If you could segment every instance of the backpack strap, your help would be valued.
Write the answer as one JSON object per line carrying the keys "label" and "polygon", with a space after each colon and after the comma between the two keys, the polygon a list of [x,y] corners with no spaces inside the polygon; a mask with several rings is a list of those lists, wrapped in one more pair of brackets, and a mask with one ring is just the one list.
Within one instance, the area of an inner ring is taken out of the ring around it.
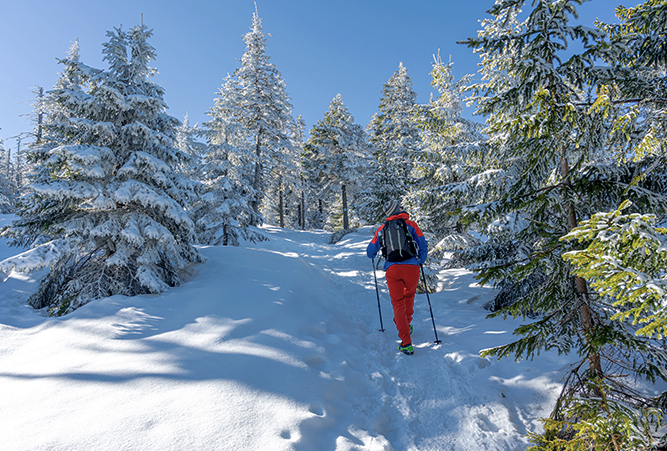
{"label": "backpack strap", "polygon": [[385,221],[383,224],[382,228],[379,230],[378,237],[380,241],[380,250],[383,257],[386,261],[387,255],[387,250],[385,238],[385,233],[386,233],[389,221]]}
{"label": "backpack strap", "polygon": [[407,238],[407,243],[410,251],[413,255],[413,257],[417,257],[418,253],[418,245],[416,241],[412,236],[407,226],[406,220],[402,218],[398,218],[402,226]]}

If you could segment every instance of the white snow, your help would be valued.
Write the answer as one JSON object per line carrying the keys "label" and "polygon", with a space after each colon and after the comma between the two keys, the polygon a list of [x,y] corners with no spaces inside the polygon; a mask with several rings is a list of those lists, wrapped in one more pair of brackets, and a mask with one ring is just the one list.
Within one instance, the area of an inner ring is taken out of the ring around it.
{"label": "white snow", "polygon": [[40,245],[0,262],[0,271],[7,274],[13,271],[22,272],[49,267],[54,264],[65,255],[74,253],[76,246],[71,240],[54,240]]}
{"label": "white snow", "polygon": [[[537,418],[547,415],[557,394],[565,358],[547,352],[532,362],[499,361],[479,358],[479,350],[509,341],[518,321],[485,318],[482,305],[491,299],[492,290],[477,286],[471,274],[459,269],[441,273],[441,291],[430,296],[441,345],[434,344],[434,332],[425,295],[417,295],[413,340],[416,348],[414,356],[400,354],[383,272],[377,271],[385,333],[379,331],[379,316],[371,263],[364,251],[373,231],[368,227],[347,235],[337,245],[329,245],[325,232],[304,232],[264,227],[271,241],[237,247],[201,247],[206,263],[193,266],[187,283],[159,295],[131,297],[116,296],[91,303],[62,318],[49,318],[25,305],[26,298],[35,290],[37,277],[14,273],[0,287],[0,447],[4,450],[341,450],[522,450],[529,446],[523,435],[538,428]],[[20,252],[0,241],[0,260]]]}

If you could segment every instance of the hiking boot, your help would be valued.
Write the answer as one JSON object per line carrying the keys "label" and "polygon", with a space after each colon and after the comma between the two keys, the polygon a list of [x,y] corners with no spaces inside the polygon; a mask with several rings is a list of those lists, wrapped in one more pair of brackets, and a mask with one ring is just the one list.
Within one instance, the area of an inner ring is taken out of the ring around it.
{"label": "hiking boot", "polygon": [[401,344],[398,349],[402,352],[407,355],[413,355],[414,353],[414,349],[412,345],[412,344],[405,345]]}

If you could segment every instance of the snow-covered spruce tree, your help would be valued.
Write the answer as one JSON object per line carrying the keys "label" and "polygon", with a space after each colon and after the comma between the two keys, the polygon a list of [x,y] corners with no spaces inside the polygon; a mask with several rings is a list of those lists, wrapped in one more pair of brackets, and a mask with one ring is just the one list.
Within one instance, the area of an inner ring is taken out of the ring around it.
{"label": "snow-covered spruce tree", "polygon": [[[181,126],[177,128],[176,147],[190,158],[183,160],[179,169],[185,176],[200,183],[199,195],[188,204],[187,211],[195,223],[198,243],[212,245],[231,245],[238,246],[240,237],[254,241],[261,238],[256,232],[247,230],[247,218],[253,214],[248,204],[246,193],[250,191],[249,185],[241,182],[235,171],[236,167],[230,161],[229,154],[234,151],[225,132],[230,125],[223,123],[223,119],[220,115],[220,108],[213,108],[210,113],[219,115],[203,127],[190,126],[187,114]],[[201,142],[199,138],[205,138],[209,143]],[[216,105],[221,104],[216,99]]]}
{"label": "snow-covered spruce tree", "polygon": [[277,198],[266,198],[265,215],[268,221],[281,227],[301,228],[301,222],[300,213],[303,188],[301,158],[304,142],[305,124],[300,115],[294,126],[292,138],[292,145],[284,148],[282,161],[278,161],[268,180],[270,191],[279,193]]}
{"label": "snow-covered spruce tree", "polygon": [[372,118],[367,127],[370,142],[373,146],[373,160],[371,164],[371,177],[364,191],[363,202],[359,207],[361,217],[372,223],[383,220],[383,206],[388,200],[404,198],[411,186],[412,162],[421,146],[421,142],[415,118],[416,94],[412,88],[412,80],[406,68],[401,62],[398,69],[383,86],[378,112]]}
{"label": "snow-covered spruce tree", "polygon": [[[33,132],[22,132],[15,136],[16,148],[13,152],[9,149],[3,151],[0,163],[0,196],[5,195],[0,201],[0,212],[8,213],[14,211],[14,207],[17,201],[26,191],[28,180],[28,175],[31,171],[31,165],[26,159],[26,153],[28,149],[36,146],[41,142],[43,115],[42,107],[44,96],[43,88],[35,87],[32,91],[35,96],[33,102],[33,112],[29,115],[33,128]],[[3,144],[0,140],[0,150]]]}
{"label": "snow-covered spruce tree", "polygon": [[104,60],[110,65],[108,70],[93,69],[79,62],[77,42],[66,59],[60,61],[65,68],[54,89],[47,94],[42,143],[30,150],[29,157],[36,163],[29,194],[22,199],[18,218],[4,234],[13,238],[13,245],[29,246],[30,250],[6,260],[0,265],[3,271],[31,271],[46,267],[50,270],[28,302],[35,308],[47,307],[52,315],[65,314],[94,299],[118,294],[131,296],[146,293],[158,293],[181,282],[179,271],[189,263],[203,261],[192,244],[195,227],[182,206],[191,197],[195,184],[175,171],[184,155],[175,147],[177,120],[167,115],[163,89],[149,80],[156,71],[148,65],[155,57],[155,49],[147,42],[153,32],[142,24],[126,32],[119,28],[107,33],[109,40],[103,47]]}
{"label": "snow-covered spruce tree", "polygon": [[286,218],[294,213],[293,208],[296,194],[300,189],[301,183],[300,178],[301,172],[300,159],[303,143],[303,136],[295,122],[291,128],[290,141],[283,147],[279,153],[280,158],[275,160],[273,168],[268,174],[266,180],[267,192],[277,193],[277,196],[266,196],[262,212],[268,221],[281,227],[285,227],[287,223]]}
{"label": "snow-covered spruce tree", "polygon": [[9,156],[9,151],[4,149],[4,142],[0,138],[0,213],[4,214],[9,213],[13,210],[13,206],[14,188],[8,176],[10,173],[9,169],[10,165]]}
{"label": "snow-covered spruce tree", "polygon": [[236,113],[241,103],[240,94],[234,79],[228,76],[223,83],[208,114],[212,119],[205,123],[201,133],[208,143],[203,153],[203,164],[200,170],[200,178],[204,186],[204,194],[193,204],[192,212],[197,228],[200,241],[206,244],[239,245],[240,238],[256,241],[264,239],[262,235],[247,226],[262,223],[261,215],[251,207],[251,200],[258,197],[252,186],[253,181],[254,155],[250,142],[252,135],[236,118]]}
{"label": "snow-covered spruce tree", "polygon": [[[667,184],[667,154],[666,150],[667,86],[665,79],[667,64],[667,49],[664,45],[667,27],[667,2],[651,0],[632,8],[619,7],[616,11],[621,23],[617,25],[597,24],[610,38],[603,48],[608,67],[594,68],[591,73],[599,93],[590,108],[603,111],[613,124],[609,142],[610,153],[618,160],[618,165],[628,167],[634,177],[624,194],[635,201],[626,200],[614,211],[597,213],[562,238],[584,243],[587,248],[564,253],[564,258],[573,265],[573,272],[588,281],[601,301],[613,306],[611,320],[629,324],[636,335],[662,341],[661,348],[665,349],[667,315],[665,289],[667,283],[665,276],[667,229],[657,226],[658,222],[665,224]],[[667,408],[667,391],[657,400],[648,400],[640,410],[635,408],[637,403],[618,402],[613,395],[608,402],[588,403],[573,395],[562,408],[572,417],[582,417],[584,421],[545,421],[547,433],[536,438],[545,449],[556,443],[554,431],[576,428],[576,433],[566,449],[590,448],[590,444],[613,443],[616,449],[655,449],[656,440],[645,417],[662,418]],[[633,194],[650,188],[656,196],[637,196]],[[600,409],[605,413],[605,421],[585,421],[600,416]],[[616,387],[605,385],[600,390],[611,391]],[[647,371],[646,377],[651,381],[655,376]],[[664,435],[660,444],[666,444]]]}
{"label": "snow-covered spruce tree", "polygon": [[[294,158],[295,164],[298,164],[299,171],[298,178],[298,182],[295,188],[291,189],[286,197],[287,209],[288,226],[297,229],[305,230],[307,226],[306,199],[308,188],[306,183],[302,157],[304,152],[306,125],[305,121],[301,115],[296,118],[295,136],[294,134],[295,149],[298,153]],[[308,195],[310,199],[310,193]]]}
{"label": "snow-covered spruce tree", "polygon": [[188,114],[186,114],[182,124],[176,128],[176,132],[175,147],[181,152],[189,158],[182,159],[179,169],[182,174],[195,181],[200,181],[201,171],[203,164],[204,155],[206,150],[206,144],[202,142],[198,139],[203,133],[198,123],[191,127]]}
{"label": "snow-covered spruce tree", "polygon": [[320,149],[315,146],[309,146],[307,142],[302,148],[301,157],[301,176],[302,186],[304,190],[304,218],[306,223],[310,228],[321,229],[325,227],[327,216],[325,203],[323,199],[319,194],[320,190],[320,182],[323,178],[319,161],[321,157]]}
{"label": "snow-covered spruce tree", "polygon": [[[613,121],[608,147],[618,163],[632,169],[633,180],[626,189],[625,197],[639,197],[632,200],[624,200],[618,209],[605,213],[599,213],[570,233],[566,238],[587,242],[589,248],[568,253],[565,257],[576,266],[576,270],[620,304],[628,305],[629,311],[616,315],[623,319],[638,306],[646,314],[634,315],[639,323],[646,322],[648,318],[667,320],[667,314],[664,309],[664,295],[652,298],[655,302],[649,309],[644,302],[635,303],[631,299],[659,290],[664,283],[649,274],[660,275],[661,258],[664,229],[657,227],[658,223],[666,224],[667,216],[667,48],[664,44],[667,33],[667,1],[649,0],[632,8],[618,7],[616,11],[621,24],[596,24],[610,37],[610,43],[604,47],[604,58],[611,66],[590,71],[601,94],[587,105],[602,112]],[[659,322],[648,329],[640,329],[639,334],[665,336]],[[653,196],[632,196],[636,192],[642,192],[648,189],[654,192]],[[611,282],[618,279],[624,280],[613,288]],[[632,283],[625,278],[636,278]]]}
{"label": "snow-covered spruce tree", "polygon": [[[254,198],[250,200],[255,213],[261,213],[263,200],[267,192],[277,195],[279,191],[269,191],[267,179],[271,173],[274,186],[280,179],[280,175],[288,165],[288,159],[292,152],[295,122],[292,116],[292,106],[281,75],[266,53],[266,33],[264,33],[259,15],[256,11],[253,15],[251,31],[243,37],[246,49],[241,59],[241,66],[234,73],[235,89],[238,89],[238,102],[233,113],[234,120],[240,123],[248,132],[248,143],[254,154],[254,163],[252,183]],[[258,224],[256,214],[251,225]]]}
{"label": "snow-covered spruce tree", "polygon": [[[327,212],[333,221],[332,226],[337,225],[342,226],[342,230],[348,230],[350,226],[349,202],[359,190],[359,182],[364,179],[369,148],[363,128],[357,124],[342,100],[342,96],[338,94],[330,103],[328,109],[323,118],[314,125],[310,132],[310,136],[304,147],[304,154],[308,160],[304,162],[305,170],[310,173],[318,187],[319,196],[326,202],[329,208]],[[332,207],[340,202],[339,216]],[[338,224],[336,216],[343,224]]]}
{"label": "snow-covered spruce tree", "polygon": [[34,143],[40,143],[42,139],[42,135],[44,116],[44,108],[43,104],[44,100],[44,89],[40,86],[36,86],[33,90],[35,97],[33,104],[33,112],[31,115],[31,121],[33,125],[34,135]]}
{"label": "snow-covered spruce tree", "polygon": [[293,157],[295,163],[298,169],[297,179],[294,186],[291,190],[287,197],[290,211],[288,215],[289,219],[289,226],[293,228],[306,229],[306,217],[305,206],[306,188],[303,176],[302,156],[305,143],[306,125],[305,121],[301,115],[298,115],[296,120],[294,136],[294,149],[296,152]]}
{"label": "snow-covered spruce tree", "polygon": [[482,125],[461,117],[465,89],[470,80],[469,75],[455,82],[452,72],[452,63],[444,64],[438,55],[435,59],[431,73],[433,86],[440,94],[427,104],[416,108],[423,145],[414,162],[414,184],[406,202],[424,230],[428,231],[435,243],[430,254],[441,258],[444,252],[464,249],[479,243],[478,239],[469,234],[460,217],[460,210],[463,206],[478,203],[492,196],[496,190],[493,184],[478,183],[495,171],[483,136],[480,132]]}
{"label": "snow-covered spruce tree", "polygon": [[649,0],[632,8],[617,7],[616,12],[622,23],[615,25],[597,24],[600,29],[609,35],[611,43],[604,48],[604,58],[609,66],[593,70],[592,74],[600,93],[591,107],[602,112],[613,121],[613,132],[610,141],[611,151],[618,163],[632,169],[633,181],[627,188],[630,197],[636,191],[642,192],[647,188],[664,196],[631,199],[637,211],[664,216],[667,212],[667,204],[664,197],[667,193],[667,47],[665,43],[667,36],[667,1]]}
{"label": "snow-covered spruce tree", "polygon": [[[639,202],[649,202],[658,195],[643,187],[629,191],[632,175],[628,168],[613,161],[608,147],[612,126],[599,109],[590,108],[589,101],[597,95],[592,81],[598,50],[609,48],[602,44],[605,34],[587,27],[569,25],[570,18],[576,15],[577,0],[542,0],[533,2],[523,23],[516,20],[526,1],[502,0],[489,11],[495,18],[484,21],[479,37],[465,41],[482,55],[482,81],[476,88],[480,113],[489,115],[486,132],[497,161],[502,162],[505,185],[497,200],[469,209],[470,218],[500,229],[507,247],[499,259],[489,258],[478,268],[482,282],[513,282],[521,285],[514,303],[500,310],[499,315],[523,316],[532,320],[515,331],[521,338],[514,342],[483,351],[484,356],[532,358],[545,348],[565,353],[575,352],[582,358],[572,366],[545,433],[532,438],[541,445],[537,449],[554,449],[549,436],[559,440],[572,438],[580,422],[597,421],[598,433],[607,426],[615,434],[634,421],[641,423],[641,415],[623,421],[623,402],[634,408],[649,400],[637,391],[633,381],[638,375],[650,379],[662,376],[667,357],[660,344],[634,335],[632,325],[610,320],[617,310],[591,291],[584,279],[572,273],[569,265],[561,256],[575,244],[560,239],[599,209],[614,208],[625,195]],[[565,57],[573,41],[580,42],[585,51]],[[605,410],[592,419],[601,398],[606,402]],[[582,400],[573,407],[573,399]]]}

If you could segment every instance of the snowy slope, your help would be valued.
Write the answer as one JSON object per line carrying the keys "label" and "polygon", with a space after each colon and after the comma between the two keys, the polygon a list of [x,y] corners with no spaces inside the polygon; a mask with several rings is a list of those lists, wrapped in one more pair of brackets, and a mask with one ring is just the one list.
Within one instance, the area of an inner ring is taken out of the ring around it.
{"label": "snowy slope", "polygon": [[[364,252],[373,230],[364,228],[335,245],[326,244],[329,235],[322,232],[302,232],[265,227],[271,241],[239,248],[202,247],[208,262],[193,267],[189,282],[160,296],[112,297],[89,304],[64,318],[47,318],[23,304],[35,285],[35,278],[13,274],[0,288],[0,448],[7,450],[523,450],[528,444],[522,435],[538,427],[537,418],[547,414],[559,388],[560,368],[566,363],[550,353],[533,362],[498,361],[479,358],[478,350],[510,340],[517,322],[486,318],[482,305],[491,298],[491,290],[476,286],[470,274],[459,269],[441,273],[442,292],[430,295],[441,345],[434,344],[434,333],[425,295],[417,295],[413,357],[397,353],[398,340],[382,271],[378,271],[385,333],[379,332],[379,318],[371,263]],[[18,253],[1,243],[0,259]]]}

